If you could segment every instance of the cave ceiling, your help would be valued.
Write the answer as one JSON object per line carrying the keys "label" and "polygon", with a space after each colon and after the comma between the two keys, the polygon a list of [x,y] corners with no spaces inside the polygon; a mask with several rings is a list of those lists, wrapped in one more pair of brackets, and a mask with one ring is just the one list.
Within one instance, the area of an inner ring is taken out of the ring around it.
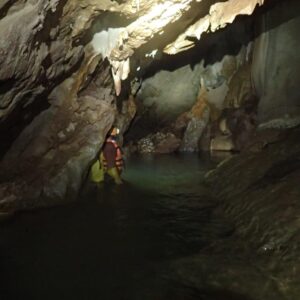
{"label": "cave ceiling", "polygon": [[165,1],[155,0],[137,0],[119,1],[120,4],[115,1],[103,1],[89,0],[82,4],[84,11],[84,15],[75,23],[74,36],[78,35],[86,26],[82,21],[89,22],[99,13],[103,11],[114,12],[132,21],[121,31],[116,45],[111,50],[109,57],[112,60],[124,60],[132,56],[135,50],[139,48],[151,40],[157,34],[163,35],[166,27],[179,21],[183,23],[174,30],[181,30],[184,32],[174,32],[177,36],[172,42],[164,48],[165,53],[175,54],[183,50],[189,42],[188,37],[196,38],[199,40],[203,32],[213,32],[233,22],[238,15],[248,15],[252,14],[256,6],[264,4],[264,0],[225,0],[221,1],[205,0],[169,0]]}
{"label": "cave ceiling", "polygon": [[[101,54],[102,58],[107,58],[111,65],[116,94],[120,95],[122,83],[134,71],[130,70],[131,60],[138,54],[151,59],[158,53],[173,55],[191,48],[200,40],[203,33],[213,32],[233,22],[238,15],[248,15],[253,13],[255,7],[263,4],[264,0],[138,0],[117,1],[107,0],[87,0],[83,1],[69,0],[3,0],[0,4],[0,71],[0,123],[4,122],[11,116],[29,107],[29,114],[34,110],[30,108],[34,103],[38,112],[44,106],[36,103],[47,103],[47,97],[53,89],[80,68],[84,56],[92,52],[94,56]],[[87,51],[92,43],[95,51]],[[97,46],[97,33],[100,38]],[[25,119],[27,114],[21,113]]]}
{"label": "cave ceiling", "polygon": [[[119,1],[120,3],[108,1],[98,2],[94,0],[87,1],[92,6],[86,11],[92,15],[86,16],[85,19],[88,23],[94,16],[96,12],[107,11],[115,13],[129,20],[127,25],[119,29],[117,37],[114,37],[114,42],[105,53],[112,66],[117,96],[120,92],[121,86],[121,80],[126,79],[129,73],[129,59],[133,56],[135,52],[141,48],[151,50],[146,56],[154,57],[159,49],[166,54],[173,55],[191,48],[195,45],[195,40],[200,40],[203,33],[213,32],[233,22],[238,15],[248,15],[252,14],[256,6],[264,4],[264,0],[230,0],[226,1],[204,0],[169,0],[165,1],[155,0],[139,0]],[[76,36],[86,25],[80,24],[75,26],[79,32],[74,31]]]}

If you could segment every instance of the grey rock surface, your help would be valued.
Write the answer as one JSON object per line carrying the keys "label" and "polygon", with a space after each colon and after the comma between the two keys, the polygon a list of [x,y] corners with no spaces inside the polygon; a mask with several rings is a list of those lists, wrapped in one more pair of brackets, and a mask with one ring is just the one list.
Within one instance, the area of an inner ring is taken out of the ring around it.
{"label": "grey rock surface", "polygon": [[290,127],[300,115],[300,91],[299,87],[300,69],[300,58],[299,54],[300,48],[299,32],[300,20],[300,3],[297,1],[290,1],[287,6],[284,2],[280,3],[261,17],[260,22],[256,23],[257,31],[262,32],[256,39],[254,45],[252,72],[253,81],[255,89],[260,99],[258,110],[258,116],[260,124],[269,123],[270,127]]}
{"label": "grey rock surface", "polygon": [[[100,86],[96,91],[97,97],[93,96],[94,86],[90,91],[87,87],[85,95],[77,96],[78,90],[85,81],[82,77],[82,71],[86,75],[90,72],[82,69],[54,89],[50,96],[51,106],[34,119],[13,144],[10,150],[1,162],[0,181],[0,210],[26,209],[62,203],[76,198],[83,182],[87,175],[90,164],[97,155],[107,133],[114,121],[116,110],[113,104],[114,99],[112,95],[108,96],[112,90],[112,83],[105,88]],[[102,70],[101,76],[105,76],[109,69],[107,65],[106,71]],[[89,68],[89,64],[83,64],[83,69]]]}

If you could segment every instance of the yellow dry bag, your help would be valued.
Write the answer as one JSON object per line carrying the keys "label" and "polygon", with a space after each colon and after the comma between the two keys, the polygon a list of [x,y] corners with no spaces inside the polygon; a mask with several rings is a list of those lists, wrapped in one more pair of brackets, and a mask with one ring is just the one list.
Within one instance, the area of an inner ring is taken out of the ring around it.
{"label": "yellow dry bag", "polygon": [[90,180],[95,183],[98,183],[104,181],[104,171],[103,164],[100,163],[99,160],[95,160],[97,161],[91,166],[90,175]]}

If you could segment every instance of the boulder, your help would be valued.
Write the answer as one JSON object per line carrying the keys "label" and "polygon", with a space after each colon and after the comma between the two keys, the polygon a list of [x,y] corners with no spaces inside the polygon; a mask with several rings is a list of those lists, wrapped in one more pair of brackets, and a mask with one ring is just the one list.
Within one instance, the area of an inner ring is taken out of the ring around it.
{"label": "boulder", "polygon": [[233,151],[235,148],[231,136],[227,136],[223,135],[225,136],[218,136],[212,139],[211,141],[210,150],[213,151]]}
{"label": "boulder", "polygon": [[156,133],[148,136],[140,140],[137,144],[138,151],[141,153],[170,153],[175,152],[179,148],[181,141],[180,139],[176,137],[173,133],[166,133],[158,132]]}

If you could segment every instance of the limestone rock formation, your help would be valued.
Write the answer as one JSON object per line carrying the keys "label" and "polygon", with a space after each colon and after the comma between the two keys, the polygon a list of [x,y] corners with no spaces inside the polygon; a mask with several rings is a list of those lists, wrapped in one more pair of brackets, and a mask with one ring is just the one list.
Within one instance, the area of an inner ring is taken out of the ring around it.
{"label": "limestone rock formation", "polygon": [[0,118],[1,124],[15,111],[24,109],[43,96],[48,94],[54,86],[72,73],[83,56],[83,45],[73,46],[70,34],[71,30],[68,24],[59,23],[58,21],[62,14],[64,6],[63,1],[43,0],[45,1],[33,1],[23,4],[18,1],[7,1],[2,7],[1,12],[2,18],[0,21],[0,34],[1,38],[0,43],[1,54],[0,63],[1,103]]}
{"label": "limestone rock formation", "polygon": [[292,1],[287,5],[281,3],[265,14],[257,25],[257,31],[262,32],[257,38],[254,45],[254,49],[252,71],[252,76],[256,92],[260,99],[258,113],[259,123],[268,123],[267,127],[285,127],[294,126],[300,123],[299,117],[300,113],[299,101],[300,101],[299,79],[300,67],[300,59],[298,54],[300,46],[300,42],[298,36],[298,30],[300,22],[300,18],[299,13],[300,9],[300,5],[298,1]]}
{"label": "limestone rock formation", "polygon": [[114,98],[111,94],[112,85],[105,86],[105,78],[109,73],[108,65],[102,67],[99,88],[85,89],[85,93],[77,95],[88,75],[94,71],[93,59],[87,59],[86,64],[75,74],[53,90],[49,98],[51,102],[50,108],[39,114],[23,132],[13,144],[10,150],[1,162],[0,206],[1,210],[25,209],[37,206],[52,205],[74,199],[78,193],[82,182],[87,174],[89,164],[95,157],[104,140],[105,135],[112,125],[115,115],[115,110],[113,104]]}
{"label": "limestone rock formation", "polygon": [[195,152],[199,150],[199,142],[202,135],[209,121],[210,109],[207,99],[207,93],[206,88],[202,81],[202,86],[201,86],[197,101],[191,110],[187,117],[189,119],[186,126],[181,145],[180,150],[187,152]]}
{"label": "limestone rock formation", "polygon": [[190,66],[185,66],[173,71],[161,71],[143,82],[142,86],[137,95],[137,99],[143,103],[145,113],[152,115],[154,119],[151,121],[158,126],[163,125],[166,121],[170,121],[174,120],[182,113],[190,109],[194,104],[196,100],[199,88],[200,80],[200,72],[199,68],[190,69]]}
{"label": "limestone rock formation", "polygon": [[[271,0],[266,4],[261,0],[245,1],[229,0],[220,2],[204,0],[170,0],[166,1],[150,0],[99,1],[51,0],[13,1],[3,0],[0,5],[0,103],[1,165],[0,204],[2,208],[24,208],[56,203],[66,198],[74,198],[80,187],[90,164],[100,149],[109,127],[116,122],[124,135],[137,111],[137,115],[130,130],[139,139],[155,132],[167,132],[173,135],[163,137],[173,146],[169,148],[165,141],[159,141],[159,152],[173,151],[181,138],[181,150],[197,151],[201,137],[215,138],[211,125],[222,116],[223,109],[241,109],[253,96],[258,98],[258,122],[260,127],[291,127],[299,124],[299,92],[298,88],[299,64],[297,31],[299,20],[299,3],[295,1],[284,2]],[[249,137],[232,131],[234,146],[242,150]],[[199,89],[205,85],[206,93],[201,113],[196,111]],[[134,77],[139,84],[136,92],[130,90]],[[254,13],[253,19],[244,16]],[[264,4],[267,10],[257,8]]]}
{"label": "limestone rock formation", "polygon": [[264,0],[256,0],[252,1],[242,0],[229,0],[224,2],[216,3],[212,5],[206,15],[188,28],[185,33],[181,34],[174,42],[165,47],[164,51],[169,54],[175,54],[182,51],[186,50],[194,46],[194,42],[188,39],[191,38],[195,38],[200,39],[203,33],[208,32],[213,32],[219,29],[224,27],[228,24],[233,22],[236,17],[241,14],[243,15],[252,14],[257,4],[261,6],[264,2]]}

